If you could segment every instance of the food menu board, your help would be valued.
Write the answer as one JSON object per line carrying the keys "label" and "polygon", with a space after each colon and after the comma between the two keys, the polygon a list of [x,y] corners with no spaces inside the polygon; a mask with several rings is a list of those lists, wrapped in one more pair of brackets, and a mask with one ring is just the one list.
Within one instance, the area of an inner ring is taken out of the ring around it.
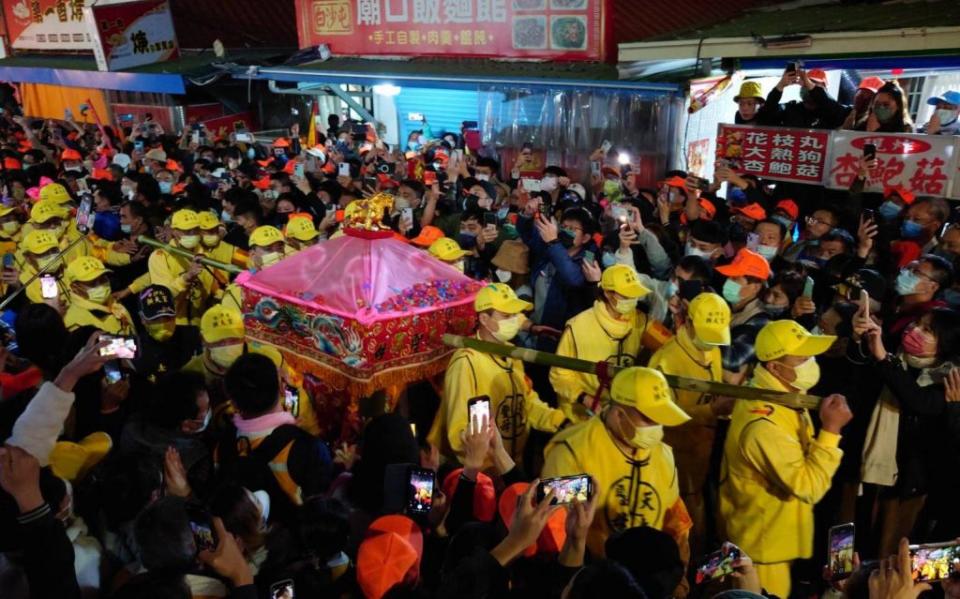
{"label": "food menu board", "polygon": [[549,58],[555,60],[602,60],[604,45],[604,12],[606,0],[296,0],[299,39],[301,48],[326,43],[335,55],[394,55],[526,58]]}

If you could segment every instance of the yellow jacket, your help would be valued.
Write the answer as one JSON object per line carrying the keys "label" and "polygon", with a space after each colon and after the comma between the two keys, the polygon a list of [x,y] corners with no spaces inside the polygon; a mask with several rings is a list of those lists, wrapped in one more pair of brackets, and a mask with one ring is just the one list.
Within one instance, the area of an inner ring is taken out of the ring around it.
{"label": "yellow jacket", "polygon": [[[838,447],[840,436],[823,430],[816,436],[807,410],[796,410],[759,401],[738,400],[736,404],[726,440],[719,492],[719,506],[724,537],[736,544],[758,563],[778,563],[811,556],[814,530],[813,506],[824,496],[840,463],[842,452]],[[788,390],[762,366],[758,366],[750,384],[755,387],[782,391]]]}
{"label": "yellow jacket", "polygon": [[72,331],[83,326],[91,325],[107,333],[117,335],[129,335],[134,333],[134,328],[132,320],[126,308],[119,302],[111,300],[107,306],[96,304],[78,295],[73,297],[64,317],[64,323],[67,329]]}
{"label": "yellow jacket", "polygon": [[604,543],[611,534],[631,527],[648,526],[667,532],[676,539],[679,545],[685,546],[691,520],[679,495],[676,469],[671,448],[661,443],[649,450],[636,450],[632,456],[624,454],[614,442],[604,424],[602,415],[598,414],[586,421],[568,428],[554,436],[546,448],[542,479],[588,473],[595,479],[595,492],[599,494],[597,512],[587,537],[587,547],[595,557],[604,556]]}
{"label": "yellow jacket", "polygon": [[[460,434],[468,424],[468,399],[485,395],[490,397],[490,411],[498,426],[506,449],[517,462],[522,459],[524,446],[531,428],[547,432],[555,432],[565,419],[561,411],[550,407],[540,400],[524,373],[523,363],[519,360],[485,354],[471,349],[458,349],[452,356],[445,374],[443,398],[427,440],[446,455],[463,462],[463,451]],[[493,465],[488,460],[484,467]]]}
{"label": "yellow jacket", "polygon": [[186,279],[186,272],[190,266],[190,261],[185,258],[174,255],[162,249],[156,249],[151,254],[148,261],[150,279],[152,283],[168,287],[174,295],[177,315],[176,319],[177,325],[199,325],[203,313],[208,306],[209,300],[218,288],[218,284],[208,268],[202,268],[196,279],[189,284]]}
{"label": "yellow jacket", "polygon": [[[614,319],[609,313],[605,303],[598,299],[593,306],[570,319],[567,323],[558,345],[556,354],[596,362],[605,362],[621,366],[633,366],[640,350],[647,322],[646,314],[637,312],[625,321]],[[558,396],[558,405],[572,421],[586,420],[585,411],[573,409],[582,393],[591,398],[599,391],[600,382],[595,375],[553,367],[550,371],[549,379]]]}

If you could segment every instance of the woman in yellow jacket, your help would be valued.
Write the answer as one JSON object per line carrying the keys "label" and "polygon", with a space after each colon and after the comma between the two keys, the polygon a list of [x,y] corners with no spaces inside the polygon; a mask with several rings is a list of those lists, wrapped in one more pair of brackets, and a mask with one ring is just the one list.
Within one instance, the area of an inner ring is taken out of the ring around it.
{"label": "woman in yellow jacket", "polygon": [[[684,390],[676,390],[678,405],[692,418],[689,423],[666,430],[665,441],[673,449],[678,469],[680,493],[694,522],[691,544],[694,554],[699,554],[702,548],[700,543],[706,530],[706,515],[703,497],[714,441],[718,411],[723,415],[732,404],[732,399],[719,400],[708,394]],[[730,326],[731,314],[729,306],[721,296],[713,293],[701,293],[690,302],[686,319],[673,338],[652,356],[648,366],[667,374],[708,381],[723,382],[721,346],[729,345],[731,340]]]}
{"label": "woman in yellow jacket", "polygon": [[[841,428],[853,418],[843,395],[831,395],[822,401],[819,412],[822,428],[816,437],[810,417],[805,409],[797,410],[760,401],[739,400],[735,406],[724,449],[719,498],[722,533],[752,558],[764,588],[772,594],[787,598],[791,592],[790,565],[794,559],[811,557],[814,532],[813,506],[827,493],[843,452],[838,448]],[[764,325],[756,339],[756,354],[761,363],[755,370],[750,384],[756,388],[804,393],[819,381],[819,368],[813,357],[829,350],[836,336],[813,335],[792,320],[778,320]]]}
{"label": "woman in yellow jacket", "polygon": [[[464,453],[461,435],[466,428],[468,420],[468,401],[474,397],[487,396],[490,400],[490,416],[495,420],[507,450],[515,461],[521,462],[525,445],[531,428],[551,433],[557,431],[566,420],[564,414],[541,401],[525,375],[522,362],[517,359],[495,356],[466,348],[457,350],[451,358],[445,374],[443,399],[427,440],[448,457],[463,461]],[[506,344],[517,335],[521,325],[522,311],[532,309],[531,303],[520,300],[507,284],[488,284],[476,296],[475,303],[479,324],[477,336],[481,340]],[[488,457],[484,469],[493,466]]]}
{"label": "woman in yellow jacket", "polygon": [[676,469],[671,448],[662,442],[663,426],[679,426],[690,419],[677,405],[662,373],[649,368],[631,367],[618,373],[611,384],[611,400],[601,413],[582,423],[568,428],[554,436],[546,449],[546,457],[542,478],[588,474],[594,479],[595,493],[599,494],[598,507],[587,537],[587,549],[596,557],[605,556],[604,545],[610,534],[634,527],[647,526],[668,532],[676,541],[685,562],[689,559],[688,533],[691,522],[679,493]]}
{"label": "woman in yellow jacket", "polygon": [[[640,283],[637,273],[632,267],[618,263],[603,271],[600,283],[602,298],[597,300],[593,307],[571,318],[567,323],[558,345],[557,354],[594,362],[605,362],[618,366],[633,366],[644,341],[648,321],[645,314],[637,311],[638,301],[650,291]],[[596,375],[554,367],[550,370],[549,379],[557,394],[559,407],[573,421],[582,421],[588,418],[586,408],[591,406],[600,390],[600,383]]]}

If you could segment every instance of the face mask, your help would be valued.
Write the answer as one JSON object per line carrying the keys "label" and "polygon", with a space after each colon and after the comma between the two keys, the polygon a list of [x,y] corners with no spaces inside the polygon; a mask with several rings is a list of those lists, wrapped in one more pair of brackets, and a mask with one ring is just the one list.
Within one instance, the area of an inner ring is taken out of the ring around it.
{"label": "face mask", "polygon": [[756,252],[766,259],[770,263],[776,256],[779,249],[777,246],[761,245],[757,245]]}
{"label": "face mask", "polygon": [[110,297],[111,291],[109,284],[103,284],[91,288],[87,288],[86,291],[87,299],[96,304],[106,304]]}
{"label": "face mask", "polygon": [[806,361],[799,365],[792,368],[795,374],[795,380],[789,384],[798,389],[804,393],[816,385],[820,377],[820,369],[818,364],[814,358],[810,357]]}
{"label": "face mask", "polygon": [[903,334],[901,339],[903,351],[909,355],[919,357],[930,357],[928,347],[929,343],[928,338],[916,325],[906,330]]}
{"label": "face mask", "polygon": [[409,201],[403,197],[397,196],[394,200],[394,207],[398,212],[402,210],[410,207]]}
{"label": "face mask", "polygon": [[894,109],[884,105],[875,106],[873,112],[877,119],[881,122],[887,122],[893,117],[895,112]]}
{"label": "face mask", "polygon": [[616,259],[613,253],[608,252],[604,252],[601,257],[601,262],[604,269],[608,268],[616,263]]}
{"label": "face mask", "polygon": [[218,245],[220,241],[219,235],[215,234],[206,234],[202,236],[202,241],[205,246],[210,247],[214,247]]}
{"label": "face mask", "polygon": [[672,297],[677,293],[678,289],[678,285],[675,281],[671,280],[672,281],[668,281],[667,285],[663,291],[664,297],[668,299]]}
{"label": "face mask", "polygon": [[159,181],[158,183],[161,193],[166,194],[172,193],[173,183],[169,181]]}
{"label": "face mask", "polygon": [[889,221],[895,219],[899,214],[901,210],[901,207],[891,200],[886,200],[878,207],[878,211],[882,218]]}
{"label": "face mask", "polygon": [[557,189],[558,185],[558,181],[557,177],[553,176],[548,176],[541,179],[541,191],[551,192]]}
{"label": "face mask", "polygon": [[615,302],[613,306],[616,312],[622,315],[628,315],[633,313],[636,311],[639,300],[637,297],[632,299],[620,299]]}
{"label": "face mask", "polygon": [[268,252],[261,255],[261,261],[262,267],[267,267],[277,263],[282,259],[283,255],[281,252]]}
{"label": "face mask", "polygon": [[731,279],[727,279],[722,288],[722,294],[725,300],[732,306],[740,303],[742,287],[739,283]]}
{"label": "face mask", "polygon": [[224,346],[214,347],[208,349],[211,361],[219,367],[225,370],[229,368],[233,363],[237,359],[243,354],[243,344],[232,344]]}
{"label": "face mask", "polygon": [[712,252],[705,251],[698,248],[694,246],[688,242],[685,247],[685,256],[696,256],[701,258],[709,262],[713,261],[712,260]]}
{"label": "face mask", "polygon": [[226,223],[230,223],[234,221],[232,217],[226,210],[222,210],[221,213],[221,218],[222,222]]}
{"label": "face mask", "polygon": [[655,426],[637,427],[634,429],[634,433],[630,440],[626,443],[635,449],[648,450],[654,447],[662,441],[663,437],[663,429],[662,425],[653,425]]}
{"label": "face mask", "polygon": [[256,152],[254,148],[247,148],[246,155],[249,160],[253,160],[256,156]]}
{"label": "face mask", "polygon": [[471,250],[476,247],[476,236],[474,233],[463,231],[458,234],[457,239],[458,244],[462,249],[467,250]]}
{"label": "face mask", "polygon": [[151,338],[161,343],[167,341],[173,337],[175,330],[175,326],[170,326],[166,323],[157,324],[145,323],[145,329]]}
{"label": "face mask", "polygon": [[132,233],[132,225],[128,224],[121,224],[121,232],[128,235]]}
{"label": "face mask", "polygon": [[520,315],[514,315],[498,322],[498,330],[491,333],[496,339],[502,343],[510,342],[518,333],[520,329]]}
{"label": "face mask", "polygon": [[505,270],[499,269],[495,269],[495,275],[499,282],[503,283],[507,283],[512,277],[512,272]]}
{"label": "face mask", "polygon": [[419,145],[416,141],[408,141],[407,146],[410,151],[418,151],[420,147],[420,143]]}
{"label": "face mask", "polygon": [[941,125],[948,124],[957,119],[957,112],[953,110],[949,109],[939,109],[935,111]]}
{"label": "face mask", "polygon": [[789,231],[793,228],[793,223],[790,219],[780,215],[773,215],[770,219],[782,225]]}
{"label": "face mask", "polygon": [[897,294],[902,296],[914,294],[918,285],[920,282],[920,276],[907,269],[903,269],[899,273],[895,281],[895,290]]}
{"label": "face mask", "polygon": [[575,241],[576,235],[576,231],[569,229],[564,228],[559,231],[558,237],[560,242],[563,247],[568,249],[573,247]]}
{"label": "face mask", "polygon": [[479,181],[485,182],[490,180],[490,175],[482,174],[476,174],[475,178]]}
{"label": "face mask", "polygon": [[81,171],[83,167],[81,166],[72,166],[68,167],[65,167],[64,171],[69,172],[79,172]]}
{"label": "face mask", "polygon": [[20,228],[20,223],[15,221],[10,221],[3,223],[2,228],[3,233],[8,236],[13,236]]}
{"label": "face mask", "polygon": [[55,272],[60,270],[64,264],[61,256],[47,256],[38,260],[38,266],[40,270],[45,270],[45,272]]}
{"label": "face mask", "polygon": [[763,309],[770,317],[777,318],[781,316],[787,312],[788,306],[783,306],[765,303],[761,304]]}
{"label": "face mask", "polygon": [[179,240],[179,245],[187,250],[196,248],[200,241],[200,235],[183,235]]}
{"label": "face mask", "polygon": [[911,220],[904,220],[901,225],[901,236],[907,239],[912,239],[920,236],[923,231],[923,227],[919,224]]}
{"label": "face mask", "polygon": [[269,520],[271,502],[269,494],[265,491],[259,490],[252,493],[255,503],[257,503],[260,509],[261,519],[261,526],[265,529]]}

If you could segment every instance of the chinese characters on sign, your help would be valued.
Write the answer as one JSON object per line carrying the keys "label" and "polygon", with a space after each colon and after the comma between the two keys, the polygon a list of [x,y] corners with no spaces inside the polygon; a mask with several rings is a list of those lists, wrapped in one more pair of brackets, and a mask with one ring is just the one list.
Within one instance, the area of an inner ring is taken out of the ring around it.
{"label": "chinese characters on sign", "polygon": [[717,147],[717,161],[724,161],[738,172],[764,178],[805,183],[820,183],[823,176],[829,144],[829,131],[728,125],[722,124],[718,128]]}
{"label": "chinese characters on sign", "polygon": [[96,6],[86,9],[90,14],[88,21],[91,27],[91,34],[96,41],[94,52],[100,70],[120,70],[173,59],[180,55],[174,31],[172,18],[167,0],[148,0],[137,2]]}
{"label": "chinese characters on sign", "polygon": [[300,46],[306,47],[322,43],[328,44],[333,52],[346,55],[441,55],[450,56],[546,57],[574,60],[598,60],[602,58],[602,18],[603,0],[296,0]]}
{"label": "chinese characters on sign", "polygon": [[3,0],[3,8],[10,40],[10,46],[16,49],[41,50],[91,50],[93,42],[89,35],[84,13],[85,4],[92,4],[92,0]]}

